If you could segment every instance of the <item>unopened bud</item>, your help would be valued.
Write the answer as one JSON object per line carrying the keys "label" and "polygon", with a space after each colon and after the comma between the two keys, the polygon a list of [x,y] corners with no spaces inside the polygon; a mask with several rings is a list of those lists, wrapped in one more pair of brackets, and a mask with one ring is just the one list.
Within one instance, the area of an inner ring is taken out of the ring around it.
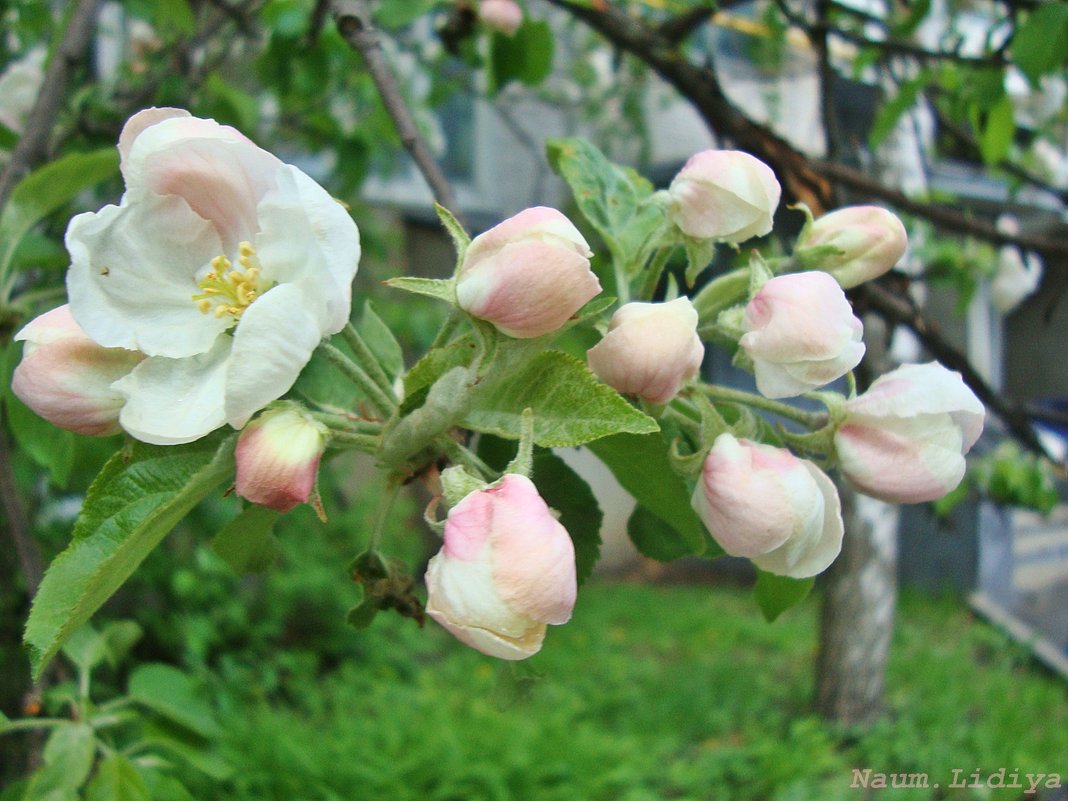
{"label": "unopened bud", "polygon": [[600,282],[590,269],[590,248],[575,226],[559,211],[545,207],[534,207],[521,212],[478,236],[468,246],[458,273],[456,292],[459,306],[475,317],[489,321],[505,334],[517,338],[532,338],[557,330],[580,308],[601,291]]}
{"label": "unopened bud", "polygon": [[298,407],[286,405],[266,411],[245,426],[241,433],[235,452],[236,468],[235,489],[238,495],[256,504],[286,513],[298,504],[307,502],[313,493],[320,460],[326,444],[326,428]]}
{"label": "unopened bud", "polygon": [[873,206],[853,206],[840,209],[825,215],[814,221],[797,247],[797,256],[804,261],[807,252],[816,248],[837,249],[812,260],[812,266],[831,274],[843,288],[851,288],[882,275],[894,267],[903,256],[907,247],[907,233],[899,218],[884,208]]}

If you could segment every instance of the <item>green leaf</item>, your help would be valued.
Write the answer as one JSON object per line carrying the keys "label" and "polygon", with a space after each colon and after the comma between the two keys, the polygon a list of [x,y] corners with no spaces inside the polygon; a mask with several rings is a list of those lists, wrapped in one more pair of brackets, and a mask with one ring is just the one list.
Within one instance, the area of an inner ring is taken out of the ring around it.
{"label": "green leaf", "polygon": [[185,445],[160,447],[135,442],[128,459],[120,452],[106,464],[89,489],[69,547],[50,564],[35,598],[24,635],[35,678],[64,643],[120,586],[171,529],[202,499],[233,475],[234,434],[221,439],[218,435]]}
{"label": "green leaf", "polygon": [[377,24],[383,28],[393,30],[407,26],[436,6],[439,0],[407,0],[403,2],[386,2],[378,4],[374,17]]}
{"label": "green leaf", "polygon": [[658,243],[657,234],[666,220],[661,206],[655,201],[652,184],[632,170],[613,164],[591,142],[578,138],[547,140],[547,155],[553,170],[569,184],[579,209],[606,242],[615,259],[622,261],[627,267],[628,274],[633,274],[644,265],[649,255]]}
{"label": "green leaf", "polygon": [[215,781],[225,781],[233,775],[233,767],[215,751],[212,745],[201,738],[191,737],[182,730],[151,721],[145,728],[145,732],[140,742],[155,749],[176,757],[190,767],[204,774]]}
{"label": "green leaf", "polygon": [[486,379],[473,390],[470,406],[462,421],[466,427],[511,439],[519,439],[522,411],[529,406],[534,412],[535,444],[545,447],[573,446],[621,432],[640,434],[659,430],[656,421],[631,405],[612,389],[598,380],[578,359],[558,351],[544,351],[532,357],[516,371],[503,370]]}
{"label": "green leaf", "polygon": [[754,590],[754,596],[768,622],[773,622],[785,611],[798,604],[807,597],[815,583],[815,578],[797,579],[773,574],[758,569],[758,575]]}
{"label": "green leaf", "polygon": [[154,4],[154,26],[165,34],[184,36],[194,33],[196,25],[195,17],[188,0],[158,0]]}
{"label": "green leaf", "polygon": [[451,279],[438,279],[411,277],[394,277],[383,282],[388,286],[413,293],[443,300],[453,305],[456,303],[455,282]]}
{"label": "green leaf", "polygon": [[465,367],[470,364],[478,349],[478,345],[472,336],[466,335],[453,341],[444,347],[431,350],[413,366],[404,376],[404,388],[405,398],[401,405],[401,413],[405,414],[412,409],[417,408],[425,398],[425,391],[443,375],[454,367]]}
{"label": "green leaf", "polygon": [[624,488],[647,510],[675,529],[687,543],[690,554],[717,555],[717,547],[712,541],[690,503],[690,492],[685,483],[672,469],[667,444],[659,433],[640,436],[629,434],[619,434],[592,442],[588,446],[605,464]]}
{"label": "green leaf", "polygon": [[627,522],[627,534],[639,552],[646,557],[662,562],[668,562],[695,554],[693,547],[677,530],[644,507],[637,505]]}
{"label": "green leaf", "polygon": [[220,734],[221,730],[208,703],[197,693],[192,681],[184,672],[170,665],[153,663],[139,666],[130,677],[128,688],[128,697],[156,713],[166,720],[204,738],[211,738]]}
{"label": "green leaf", "polygon": [[[292,389],[295,394],[304,398],[314,404],[341,412],[357,408],[363,396],[360,390],[347,380],[339,380],[337,366],[317,349],[298,377]],[[351,359],[356,359],[344,336],[339,334],[330,338],[329,343]]]}
{"label": "green leaf", "polygon": [[1048,2],[1039,5],[1016,30],[1011,42],[1011,50],[1014,63],[1027,77],[1035,89],[1039,89],[1041,77],[1068,61],[1068,2]]}
{"label": "green leaf", "polygon": [[96,749],[95,735],[89,724],[72,722],[59,725],[52,732],[45,746],[42,767],[32,776],[22,801],[57,801],[76,798],[76,792],[86,780],[91,770]]}
{"label": "green leaf", "polygon": [[66,155],[36,170],[23,179],[14,189],[0,219],[0,284],[6,275],[14,252],[24,236],[36,223],[68,202],[83,191],[117,174],[119,159],[117,149],[110,147],[102,150]]}
{"label": "green leaf", "polygon": [[917,76],[900,84],[896,95],[881,106],[872,125],[868,138],[870,147],[874,149],[881,145],[893,130],[902,116],[915,105],[920,93],[932,79],[933,75],[927,71],[921,71]]}
{"label": "green leaf", "polygon": [[547,450],[539,450],[534,453],[532,478],[536,483],[539,493],[549,506],[560,513],[559,521],[569,533],[575,550],[577,580],[580,585],[590,576],[599,556],[601,544],[600,533],[603,514],[589,485],[559,457]]}
{"label": "green leaf", "polygon": [[123,754],[114,752],[100,762],[95,775],[87,788],[85,801],[152,801],[148,790],[136,767]]}
{"label": "green leaf", "polygon": [[211,548],[219,556],[238,574],[263,572],[273,564],[279,554],[278,543],[272,532],[279,515],[277,511],[256,505],[250,505],[218,532],[212,542]]}
{"label": "green leaf", "polygon": [[106,648],[106,658],[109,664],[113,669],[118,667],[126,657],[135,644],[140,640],[143,634],[141,626],[136,622],[127,620],[111,621],[104,627],[102,634]]}
{"label": "green leaf", "polygon": [[402,373],[404,365],[402,348],[392,331],[374,310],[371,302],[367,301],[364,306],[363,314],[357,329],[371,351],[383,368],[390,379],[394,379]]}
{"label": "green leaf", "polygon": [[90,624],[86,624],[74,632],[63,646],[62,651],[67,658],[76,666],[81,673],[89,673],[107,658],[107,643],[103,636]]}
{"label": "green leaf", "polygon": [[554,38],[549,24],[542,20],[527,19],[511,38],[495,32],[490,38],[490,75],[491,93],[496,94],[514,79],[532,88],[541,83],[551,73],[554,48]]}
{"label": "green leaf", "polygon": [[987,112],[979,139],[980,153],[985,164],[993,166],[1001,162],[1009,154],[1016,128],[1013,105],[1008,95],[1003,95],[999,101]]}

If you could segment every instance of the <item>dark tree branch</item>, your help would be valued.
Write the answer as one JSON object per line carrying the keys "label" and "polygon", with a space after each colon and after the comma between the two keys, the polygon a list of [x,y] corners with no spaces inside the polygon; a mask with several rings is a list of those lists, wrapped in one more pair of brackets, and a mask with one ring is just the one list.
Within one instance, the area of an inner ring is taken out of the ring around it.
{"label": "dark tree branch", "polygon": [[694,8],[666,21],[659,26],[658,32],[665,40],[674,44],[680,44],[701,27],[716,13],[717,7],[709,6]]}
{"label": "dark tree branch", "polygon": [[436,201],[460,218],[460,211],[450,183],[437,163],[420,133],[396,80],[385,59],[367,0],[331,0],[331,10],[339,32],[348,45],[361,55],[387,111],[405,148],[412,157],[431,190]]}
{"label": "dark tree branch", "polygon": [[[1042,253],[1048,263],[1063,265],[1068,261],[1068,243],[1065,239],[1003,234],[991,223],[977,220],[952,207],[916,201],[852,168],[827,160],[811,159],[766,128],[751,121],[728,101],[713,69],[692,64],[677,49],[646,24],[607,5],[595,9],[567,0],[546,0],[590,25],[612,44],[637,56],[694,104],[710,129],[767,162],[779,175],[789,196],[806,203],[817,215],[830,209],[836,187],[850,188],[927,219],[941,229],[969,235],[998,244],[1011,244]],[[946,366],[959,371],[983,402],[1003,420],[1011,433],[1030,450],[1049,456],[1031,427],[1023,407],[1004,399],[981,377],[965,356],[939,335],[936,327],[908,302],[870,283],[854,291],[854,296],[895,323],[905,325],[920,337],[928,351]]]}
{"label": "dark tree branch", "polygon": [[85,55],[100,0],[77,0],[70,14],[68,23],[49,63],[39,95],[28,117],[24,131],[13,151],[6,167],[0,175],[0,212],[5,205],[15,185],[47,152],[50,136],[59,112],[66,96],[71,77]]}
{"label": "dark tree branch", "polygon": [[1040,253],[1049,265],[1068,265],[1068,239],[1024,234],[1010,235],[998,231],[994,225],[975,218],[953,206],[917,201],[849,166],[823,159],[810,158],[764,126],[753,122],[734,106],[726,96],[713,69],[691,63],[670,43],[658,35],[655,29],[607,4],[599,10],[568,0],[545,0],[588,24],[615,46],[634,54],[693,103],[711,130],[767,162],[782,179],[787,195],[795,201],[805,202],[817,215],[826,211],[833,205],[835,187],[849,188],[893,205],[906,212],[927,218],[941,230],[970,236],[999,245],[1009,244]]}

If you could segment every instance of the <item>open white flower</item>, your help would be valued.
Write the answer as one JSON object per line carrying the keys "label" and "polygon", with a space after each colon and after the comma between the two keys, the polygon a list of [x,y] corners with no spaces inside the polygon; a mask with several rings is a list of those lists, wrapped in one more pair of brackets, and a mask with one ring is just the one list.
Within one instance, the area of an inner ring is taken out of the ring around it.
{"label": "open white flower", "polygon": [[67,281],[71,312],[89,337],[102,346],[141,351],[148,357],[113,387],[127,399],[118,422],[137,439],[160,445],[192,441],[227,423],[241,428],[253,413],[289,390],[322,338],[340,330],[349,318],[352,282],[360,255],[358,229],[344,208],[310,177],[260,148],[237,131],[179,109],[157,108],[139,112],[128,121],[118,141],[126,190],[120,204],[74,217],[65,238],[72,262]]}

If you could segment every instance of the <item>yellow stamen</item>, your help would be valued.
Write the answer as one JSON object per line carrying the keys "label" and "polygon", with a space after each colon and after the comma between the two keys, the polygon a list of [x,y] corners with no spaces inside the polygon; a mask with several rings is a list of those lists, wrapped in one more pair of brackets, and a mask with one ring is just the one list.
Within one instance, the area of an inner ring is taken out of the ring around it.
{"label": "yellow stamen", "polygon": [[237,248],[239,253],[237,267],[224,255],[215,256],[210,263],[211,269],[197,285],[201,292],[191,296],[199,311],[205,314],[210,313],[220,319],[229,315],[236,322],[248,307],[270,286],[261,281],[262,267],[250,242],[242,241]]}

